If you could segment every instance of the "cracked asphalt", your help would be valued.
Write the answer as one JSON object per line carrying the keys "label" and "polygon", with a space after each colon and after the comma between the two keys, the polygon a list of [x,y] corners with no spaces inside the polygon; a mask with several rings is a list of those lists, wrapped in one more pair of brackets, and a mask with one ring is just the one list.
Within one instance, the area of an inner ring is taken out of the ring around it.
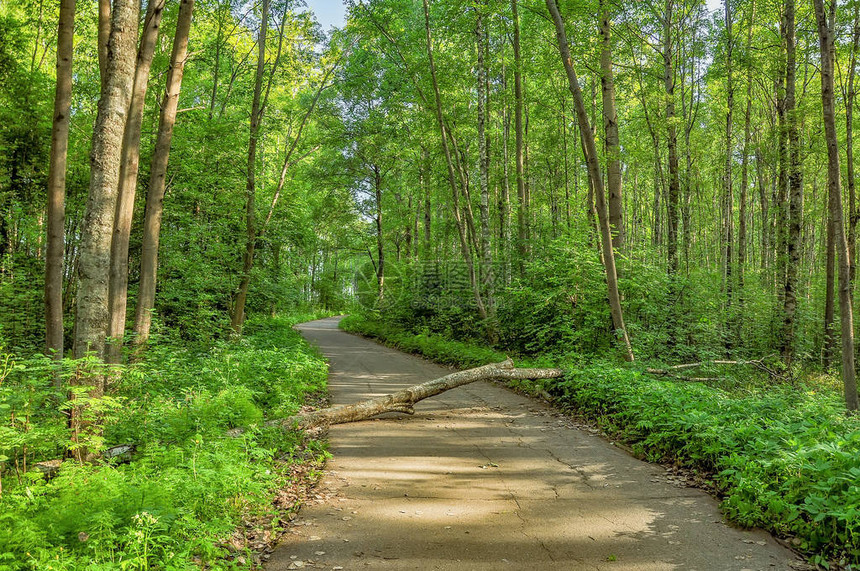
{"label": "cracked asphalt", "polygon": [[[762,530],[737,530],[724,523],[715,500],[701,490],[687,487],[661,467],[637,460],[596,433],[564,417],[545,404],[514,393],[495,383],[478,382],[455,389],[416,404],[414,417],[391,413],[380,419],[332,427],[329,434],[331,458],[314,501],[304,507],[266,566],[269,571],[305,568],[341,570],[374,569],[494,570],[498,569],[633,570],[762,570],[803,568],[797,557]],[[348,404],[442,376],[452,371],[338,330],[338,317],[301,324],[298,328],[330,361],[329,385],[333,404]]]}

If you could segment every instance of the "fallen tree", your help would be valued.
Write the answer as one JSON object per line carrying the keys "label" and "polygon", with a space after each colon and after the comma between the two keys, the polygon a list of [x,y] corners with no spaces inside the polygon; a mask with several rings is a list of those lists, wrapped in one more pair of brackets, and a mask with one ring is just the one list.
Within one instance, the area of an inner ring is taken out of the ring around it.
{"label": "fallen tree", "polygon": [[561,377],[563,373],[562,369],[548,368],[516,368],[512,360],[508,358],[506,361],[457,372],[383,396],[348,405],[331,407],[270,422],[269,425],[281,426],[286,429],[297,428],[305,429],[359,421],[371,418],[389,412],[397,412],[412,415],[417,402],[457,387],[482,380],[536,379]]}

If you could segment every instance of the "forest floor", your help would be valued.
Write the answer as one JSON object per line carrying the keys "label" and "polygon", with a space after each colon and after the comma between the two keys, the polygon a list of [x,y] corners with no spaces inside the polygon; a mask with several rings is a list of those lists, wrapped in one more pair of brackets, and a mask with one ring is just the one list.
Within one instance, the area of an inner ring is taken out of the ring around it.
{"label": "forest floor", "polygon": [[[466,570],[532,567],[538,569],[692,570],[805,569],[799,558],[762,530],[737,530],[724,523],[716,500],[660,466],[635,459],[587,426],[582,426],[543,403],[515,393],[497,384],[481,382],[461,387],[417,404],[414,417],[392,414],[376,420],[332,427],[329,433],[331,458],[317,494],[318,500],[305,506],[266,566],[271,571],[304,568],[343,569],[435,569]],[[306,338],[317,345],[330,361],[329,385],[333,404],[344,404],[383,394],[447,374],[450,370],[338,330],[336,317],[297,326]]]}

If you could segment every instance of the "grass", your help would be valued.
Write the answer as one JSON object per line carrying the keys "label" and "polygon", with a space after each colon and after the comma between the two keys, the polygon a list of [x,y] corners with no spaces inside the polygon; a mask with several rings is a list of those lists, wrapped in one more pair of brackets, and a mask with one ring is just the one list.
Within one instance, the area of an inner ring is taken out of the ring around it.
{"label": "grass", "polygon": [[[248,322],[243,339],[194,348],[163,341],[150,348],[143,363],[127,367],[99,420],[104,435],[102,447],[133,442],[136,451],[131,462],[110,461],[85,466],[66,460],[55,477],[47,481],[38,471],[23,471],[23,461],[29,453],[29,462],[50,457],[67,444],[54,394],[43,395],[35,387],[46,386],[45,372],[36,360],[17,363],[0,386],[0,414],[6,431],[0,435],[0,454],[4,454],[3,493],[0,497],[0,570],[111,570],[248,569],[254,561],[255,538],[236,533],[238,526],[256,528],[259,536],[275,536],[282,525],[284,512],[297,508],[300,493],[276,505],[277,490],[294,487],[314,476],[312,467],[326,456],[324,444],[300,434],[260,428],[262,419],[292,415],[308,400],[325,392],[327,367],[321,356],[301,339],[291,325],[318,316],[307,314]],[[25,446],[34,432],[41,443],[38,452]],[[228,437],[225,432],[234,427],[248,428],[240,437]],[[21,398],[22,391],[29,391],[30,401]],[[18,421],[26,412],[27,424]]]}
{"label": "grass", "polygon": [[[605,361],[586,364],[580,355],[568,355],[558,358],[567,375],[562,379],[515,382],[519,389],[548,392],[560,406],[592,420],[610,434],[627,442],[635,451],[651,461],[672,462],[710,479],[721,497],[723,511],[730,520],[741,526],[760,527],[786,538],[822,567],[860,568],[860,418],[847,416],[838,392],[821,384],[790,386],[757,381],[744,383],[727,382],[720,386],[660,379],[643,373],[642,364],[626,365]],[[377,338],[389,344],[449,364],[470,368],[501,359],[503,354],[477,345],[451,341],[439,335],[413,335],[386,323],[359,315],[342,320],[343,329]]]}

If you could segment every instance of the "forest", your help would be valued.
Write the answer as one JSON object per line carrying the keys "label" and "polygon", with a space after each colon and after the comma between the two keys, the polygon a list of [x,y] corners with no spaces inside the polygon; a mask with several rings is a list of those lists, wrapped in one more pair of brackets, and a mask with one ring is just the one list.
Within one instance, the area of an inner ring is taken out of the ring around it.
{"label": "forest", "polygon": [[546,396],[629,444],[642,458],[684,466],[709,482],[730,521],[774,532],[821,569],[860,565],[860,431],[854,315],[859,204],[852,136],[860,43],[860,2],[853,0],[544,0],[348,0],[345,26],[325,30],[302,0],[23,0],[0,5],[0,569],[249,569],[265,560],[261,548],[301,505],[303,491],[287,497],[277,490],[312,487],[327,456],[324,439],[309,432],[275,430],[263,423],[325,402],[326,361],[290,327],[317,317],[349,313],[342,327],[441,362],[469,368],[515,356],[519,362],[564,368],[565,378],[512,382],[518,390]]}

